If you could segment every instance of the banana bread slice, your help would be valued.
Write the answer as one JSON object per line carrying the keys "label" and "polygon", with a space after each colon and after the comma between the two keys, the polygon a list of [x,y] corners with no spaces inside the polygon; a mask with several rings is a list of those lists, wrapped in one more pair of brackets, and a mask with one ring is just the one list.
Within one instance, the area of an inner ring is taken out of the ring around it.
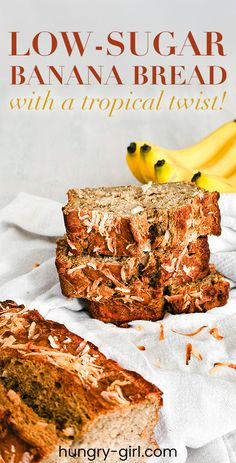
{"label": "banana bread slice", "polygon": [[63,294],[68,297],[73,297],[84,298],[97,302],[102,302],[107,301],[113,298],[113,302],[116,300],[131,304],[137,302],[144,304],[149,304],[155,299],[155,305],[162,299],[163,287],[173,283],[183,283],[187,281],[191,281],[196,278],[202,278],[209,273],[209,258],[210,256],[207,238],[202,237],[189,244],[180,254],[177,250],[168,253],[153,251],[137,257],[114,257],[108,256],[74,255],[70,250],[65,239],[58,240],[57,247],[56,264]]}
{"label": "banana bread slice", "polygon": [[165,295],[165,299],[167,304],[166,310],[174,314],[200,312],[205,312],[213,308],[224,306],[227,302],[229,295],[229,283],[216,271],[214,266],[210,265],[211,273],[203,279],[199,279],[194,282],[191,282],[181,286],[179,285],[173,285],[168,288],[168,295]]}
{"label": "banana bread slice", "polygon": [[175,314],[199,312],[203,312],[218,307],[223,306],[227,303],[229,292],[229,283],[225,281],[221,275],[215,271],[214,266],[211,266],[211,273],[203,279],[181,285],[175,285],[164,288],[164,295],[165,302],[162,306],[162,300],[154,300],[149,304],[138,303],[134,306],[131,304],[126,304],[122,301],[117,301],[113,300],[104,302],[92,302],[88,305],[88,309],[92,316],[106,323],[110,322],[118,325],[124,323],[137,319],[154,321],[162,319],[165,313],[168,312]]}
{"label": "banana bread slice", "polygon": [[[106,358],[95,346],[69,331],[62,325],[43,319],[37,311],[29,311],[11,301],[0,303],[0,455],[7,461],[8,453],[14,454],[14,463],[43,461],[45,463],[67,462],[71,459],[59,457],[59,445],[71,452],[79,448],[87,449],[91,448],[114,449],[132,446],[150,447],[153,437],[153,429],[158,420],[158,411],[162,404],[161,392],[153,385],[136,373],[125,370],[115,362]],[[110,463],[117,461],[117,454],[111,453],[106,461]],[[144,462],[143,457],[130,459],[133,463]],[[89,461],[82,455],[75,460],[81,462]],[[95,461],[105,461],[98,456]]]}
{"label": "banana bread slice", "polygon": [[86,252],[90,254],[94,253],[107,255],[128,256],[136,255],[151,249],[168,248],[174,247],[182,250],[187,243],[200,236],[212,234],[220,235],[220,213],[218,205],[219,194],[215,192],[211,193],[197,187],[191,183],[180,182],[156,185],[109,187],[78,189],[71,189],[68,193],[68,203],[63,209],[64,218],[67,234],[68,242],[72,249],[80,253]]}

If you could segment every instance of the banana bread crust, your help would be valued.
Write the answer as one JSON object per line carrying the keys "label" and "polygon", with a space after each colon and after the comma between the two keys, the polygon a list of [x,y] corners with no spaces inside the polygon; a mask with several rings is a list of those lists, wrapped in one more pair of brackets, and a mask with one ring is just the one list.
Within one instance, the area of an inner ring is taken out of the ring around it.
{"label": "banana bread crust", "polygon": [[152,435],[154,426],[157,421],[158,411],[162,403],[161,392],[153,385],[136,373],[125,370],[115,362],[106,358],[94,345],[69,331],[61,324],[44,320],[37,311],[29,311],[11,301],[0,302],[0,453],[7,452],[6,444],[12,445],[12,435],[16,436],[18,448],[28,452],[38,460],[45,459],[57,442],[70,444],[75,441],[86,439],[98,419],[104,419],[117,413],[124,417],[144,406],[148,407],[150,414],[149,418],[145,417],[148,437]]}
{"label": "banana bread crust", "polygon": [[[100,254],[122,256],[134,256],[151,249],[168,248],[174,247],[180,250],[190,241],[202,235],[220,235],[220,213],[218,205],[219,194],[215,192],[211,193],[198,188],[192,184],[183,182],[171,184],[153,185],[146,189],[134,186],[92,189],[68,190],[68,203],[63,209],[64,220],[66,228],[68,243],[75,252],[79,253]],[[130,206],[121,207],[118,200],[120,196],[124,203],[124,198]],[[179,201],[173,199],[175,194]]]}

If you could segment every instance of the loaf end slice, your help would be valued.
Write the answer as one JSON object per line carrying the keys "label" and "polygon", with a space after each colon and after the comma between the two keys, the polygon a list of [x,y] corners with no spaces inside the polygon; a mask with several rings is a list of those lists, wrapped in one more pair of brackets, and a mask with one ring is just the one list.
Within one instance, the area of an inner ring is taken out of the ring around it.
{"label": "loaf end slice", "polygon": [[[156,387],[137,374],[124,369],[115,362],[106,358],[95,346],[69,331],[62,325],[43,319],[37,311],[29,311],[11,301],[0,303],[0,453],[2,458],[8,458],[14,444],[15,461],[39,461],[50,463],[59,461],[59,445],[68,450],[79,447],[90,448],[111,448],[143,445],[148,447],[153,438],[153,429],[157,422],[159,409],[162,403],[162,394]],[[114,459],[106,460],[112,463]],[[76,460],[82,462],[83,458]]]}

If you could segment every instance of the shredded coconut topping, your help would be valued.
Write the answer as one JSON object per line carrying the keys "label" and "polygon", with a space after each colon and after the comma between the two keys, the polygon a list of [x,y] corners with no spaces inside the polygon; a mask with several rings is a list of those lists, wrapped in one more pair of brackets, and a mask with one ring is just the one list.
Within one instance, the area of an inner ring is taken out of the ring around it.
{"label": "shredded coconut topping", "polygon": [[134,208],[131,210],[131,212],[134,216],[135,215],[139,213],[144,211],[144,208],[140,206],[138,206]]}
{"label": "shredded coconut topping", "polygon": [[32,455],[28,452],[24,452],[20,463],[31,463],[31,462],[33,459],[33,455]]}
{"label": "shredded coconut topping", "polygon": [[67,241],[67,242],[69,246],[72,250],[76,250],[77,248],[76,247],[71,241],[68,237],[66,237]]}
{"label": "shredded coconut topping", "polygon": [[34,321],[33,321],[30,326],[28,332],[28,339],[32,339],[35,333],[36,326],[36,322]]}
{"label": "shredded coconut topping", "polygon": [[71,274],[77,271],[78,270],[86,268],[86,265],[82,264],[81,265],[74,267],[70,269],[68,269],[67,273],[70,274]]}
{"label": "shredded coconut topping", "polygon": [[121,388],[126,385],[130,384],[130,381],[125,381],[115,380],[106,390],[101,392],[101,396],[107,401],[110,403],[115,404],[127,404],[127,406],[130,402],[124,396]]}
{"label": "shredded coconut topping", "polygon": [[118,291],[125,293],[130,293],[130,290],[126,288],[116,287],[115,286],[115,290]]}
{"label": "shredded coconut topping", "polygon": [[93,268],[95,270],[97,270],[96,264],[91,262],[87,263],[87,266]]}
{"label": "shredded coconut topping", "polygon": [[185,333],[179,332],[173,329],[171,331],[177,334],[190,337],[194,336],[199,333],[204,329],[207,328],[207,325],[205,325],[200,327],[194,331],[189,333]]}
{"label": "shredded coconut topping", "polygon": [[152,186],[152,181],[149,181],[148,183],[141,186],[143,194],[144,193],[145,194],[148,189]]}
{"label": "shredded coconut topping", "polygon": [[48,336],[48,340],[50,344],[50,345],[53,349],[57,349],[61,347],[60,346],[58,342],[58,338],[55,336],[50,335]]}
{"label": "shredded coconut topping", "polygon": [[219,330],[216,326],[215,328],[211,328],[209,331],[210,335],[212,335],[212,336],[216,338],[214,339],[221,340],[224,338],[224,337],[220,335]]}
{"label": "shredded coconut topping", "polygon": [[87,384],[93,387],[98,387],[98,382],[101,378],[103,374],[103,368],[95,363],[97,356],[88,354],[89,347],[90,346],[86,345],[83,350],[76,355],[59,351],[51,350],[47,350],[43,348],[36,352],[26,353],[23,357],[38,356],[44,356],[48,362],[55,366],[66,370],[72,373],[77,374],[83,384],[85,385]]}

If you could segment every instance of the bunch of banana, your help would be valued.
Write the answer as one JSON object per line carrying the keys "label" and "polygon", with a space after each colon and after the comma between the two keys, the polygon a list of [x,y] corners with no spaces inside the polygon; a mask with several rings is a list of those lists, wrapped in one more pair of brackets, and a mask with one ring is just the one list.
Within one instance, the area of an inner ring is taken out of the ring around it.
{"label": "bunch of banana", "polygon": [[[223,125],[215,131],[198,143],[182,150],[170,150],[156,146],[147,142],[133,142],[128,146],[126,159],[129,167],[136,178],[142,183],[146,183],[150,180],[157,183],[171,182],[187,180],[191,181],[197,171],[203,174],[198,175],[196,183],[210,191],[217,190],[221,192],[236,191],[236,120]],[[207,188],[204,184],[209,186]]]}

